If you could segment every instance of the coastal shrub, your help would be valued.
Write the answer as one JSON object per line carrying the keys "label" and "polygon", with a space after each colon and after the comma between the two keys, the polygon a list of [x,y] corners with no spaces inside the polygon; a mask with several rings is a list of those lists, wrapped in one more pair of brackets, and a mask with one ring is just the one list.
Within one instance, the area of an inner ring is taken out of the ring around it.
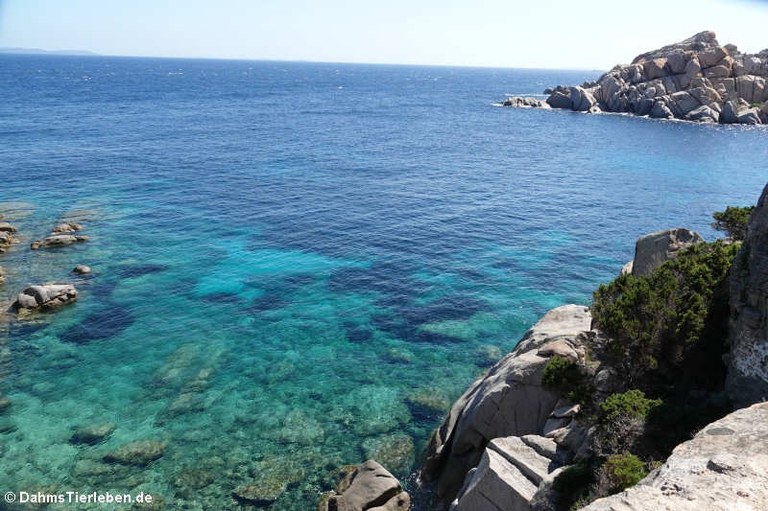
{"label": "coastal shrub", "polygon": [[742,241],[746,238],[746,233],[749,217],[755,206],[741,207],[728,206],[725,211],[717,212],[713,213],[713,218],[715,222],[711,224],[714,229],[725,232],[728,237],[737,241]]}
{"label": "coastal shrub", "polygon": [[658,399],[648,399],[642,391],[635,389],[622,393],[612,394],[599,404],[599,420],[592,441],[592,449],[597,457],[604,457],[627,451],[643,452],[649,454],[655,453],[656,449],[646,447],[645,442],[647,417],[651,411],[662,405],[662,401]]}
{"label": "coastal shrub", "polygon": [[604,353],[624,376],[628,385],[646,389],[679,384],[688,377],[704,384],[722,384],[725,369],[722,359],[725,347],[728,312],[727,277],[739,245],[719,242],[694,245],[646,276],[622,275],[609,284],[603,285],[594,293],[592,311],[595,324],[605,334]]}
{"label": "coastal shrub", "polygon": [[602,420],[610,422],[624,416],[636,418],[645,419],[650,411],[654,408],[662,404],[662,400],[658,399],[648,399],[643,392],[637,389],[633,389],[626,392],[613,394],[609,396],[599,405],[602,416]]}
{"label": "coastal shrub", "polygon": [[588,376],[583,366],[579,364],[558,355],[554,355],[547,361],[542,376],[542,385],[546,388],[557,392],[569,400],[575,403],[584,403],[590,398],[592,391]]}
{"label": "coastal shrub", "polygon": [[600,468],[597,477],[598,481],[595,493],[601,496],[613,494],[620,492],[627,488],[636,484],[646,476],[648,472],[646,465],[639,457],[631,453],[624,453],[610,456]]}

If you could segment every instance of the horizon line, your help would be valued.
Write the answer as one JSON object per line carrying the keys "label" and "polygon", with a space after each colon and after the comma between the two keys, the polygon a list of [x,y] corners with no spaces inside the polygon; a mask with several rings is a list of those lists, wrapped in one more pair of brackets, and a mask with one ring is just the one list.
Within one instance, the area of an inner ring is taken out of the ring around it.
{"label": "horizon line", "polygon": [[43,56],[66,57],[85,57],[136,58],[174,60],[204,60],[252,62],[296,63],[317,64],[360,65],[414,67],[433,67],[479,69],[513,69],[555,71],[578,71],[602,73],[606,70],[593,68],[568,67],[512,66],[485,65],[473,64],[438,64],[383,62],[345,61],[298,59],[231,57],[182,56],[135,55],[98,53],[90,50],[76,50],[72,49],[56,50],[50,50],[39,48],[13,47],[0,47],[0,55]]}

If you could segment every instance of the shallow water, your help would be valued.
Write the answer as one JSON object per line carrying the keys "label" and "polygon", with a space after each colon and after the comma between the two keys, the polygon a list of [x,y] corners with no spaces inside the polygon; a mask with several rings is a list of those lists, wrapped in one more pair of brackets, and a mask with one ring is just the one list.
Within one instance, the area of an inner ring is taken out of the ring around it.
{"label": "shallow water", "polygon": [[[635,237],[663,227],[688,226],[713,239],[709,215],[728,204],[753,204],[767,178],[768,131],[495,107],[505,93],[535,93],[555,83],[577,83],[594,76],[583,72],[142,59],[0,56],[0,156],[0,211],[19,228],[22,242],[0,259],[9,276],[0,296],[7,303],[25,284],[46,281],[75,282],[82,295],[76,304],[33,321],[4,323],[0,389],[13,403],[0,420],[0,464],[10,490],[147,492],[162,500],[163,509],[237,509],[230,492],[251,483],[278,497],[271,510],[311,510],[320,492],[333,486],[338,467],[374,456],[404,480],[412,471],[430,433],[455,398],[547,309],[567,302],[587,303],[594,286],[611,278],[632,255]],[[31,251],[26,247],[65,217],[82,222],[91,241],[57,250]],[[137,439],[162,442],[164,456],[145,467],[102,464],[103,455]],[[117,427],[104,443],[88,446],[68,442],[75,427],[107,422]],[[94,275],[77,279],[69,271],[80,262],[94,268]]]}

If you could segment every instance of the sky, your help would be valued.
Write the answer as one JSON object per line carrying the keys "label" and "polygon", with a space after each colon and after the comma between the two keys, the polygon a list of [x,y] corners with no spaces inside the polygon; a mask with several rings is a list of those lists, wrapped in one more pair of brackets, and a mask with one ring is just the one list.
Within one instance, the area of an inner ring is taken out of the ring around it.
{"label": "sky", "polygon": [[106,55],[148,56],[311,61],[606,70],[619,63],[627,63],[639,53],[681,40],[703,30],[715,30],[721,44],[736,43],[742,51],[755,52],[768,47],[768,0],[645,0],[630,2],[619,0],[591,0],[587,2],[545,0],[273,0],[0,0],[0,47],[38,48],[48,50],[86,50]]}

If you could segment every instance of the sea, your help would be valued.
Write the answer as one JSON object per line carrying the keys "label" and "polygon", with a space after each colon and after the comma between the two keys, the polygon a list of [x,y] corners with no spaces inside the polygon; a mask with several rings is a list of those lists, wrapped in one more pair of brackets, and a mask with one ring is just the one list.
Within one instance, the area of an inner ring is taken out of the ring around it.
{"label": "sea", "polygon": [[[0,60],[0,214],[18,228],[19,242],[0,258],[7,280],[0,288],[0,308],[5,311],[21,289],[35,283],[73,283],[80,293],[76,304],[23,319],[5,312],[0,324],[0,452],[0,490],[15,493],[16,504],[0,503],[0,509],[15,509],[23,492],[38,495],[85,494],[152,495],[152,504],[53,503],[48,509],[127,509],[224,510],[249,509],[232,495],[249,495],[269,510],[313,510],[322,493],[333,488],[344,466],[375,457],[411,489],[429,436],[467,386],[510,350],[543,312],[565,303],[589,304],[595,287],[616,277],[640,235],[667,228],[688,226],[712,241],[711,214],[730,205],[754,205],[768,179],[768,130],[759,127],[711,126],[609,115],[499,107],[506,95],[540,94],[547,87],[598,78],[600,72],[279,62],[1,55]],[[79,222],[90,241],[55,249],[30,250],[30,244],[63,221]],[[72,436],[82,428],[100,429],[104,435],[91,445]],[[77,263],[92,267],[90,276],[71,273]]]}

